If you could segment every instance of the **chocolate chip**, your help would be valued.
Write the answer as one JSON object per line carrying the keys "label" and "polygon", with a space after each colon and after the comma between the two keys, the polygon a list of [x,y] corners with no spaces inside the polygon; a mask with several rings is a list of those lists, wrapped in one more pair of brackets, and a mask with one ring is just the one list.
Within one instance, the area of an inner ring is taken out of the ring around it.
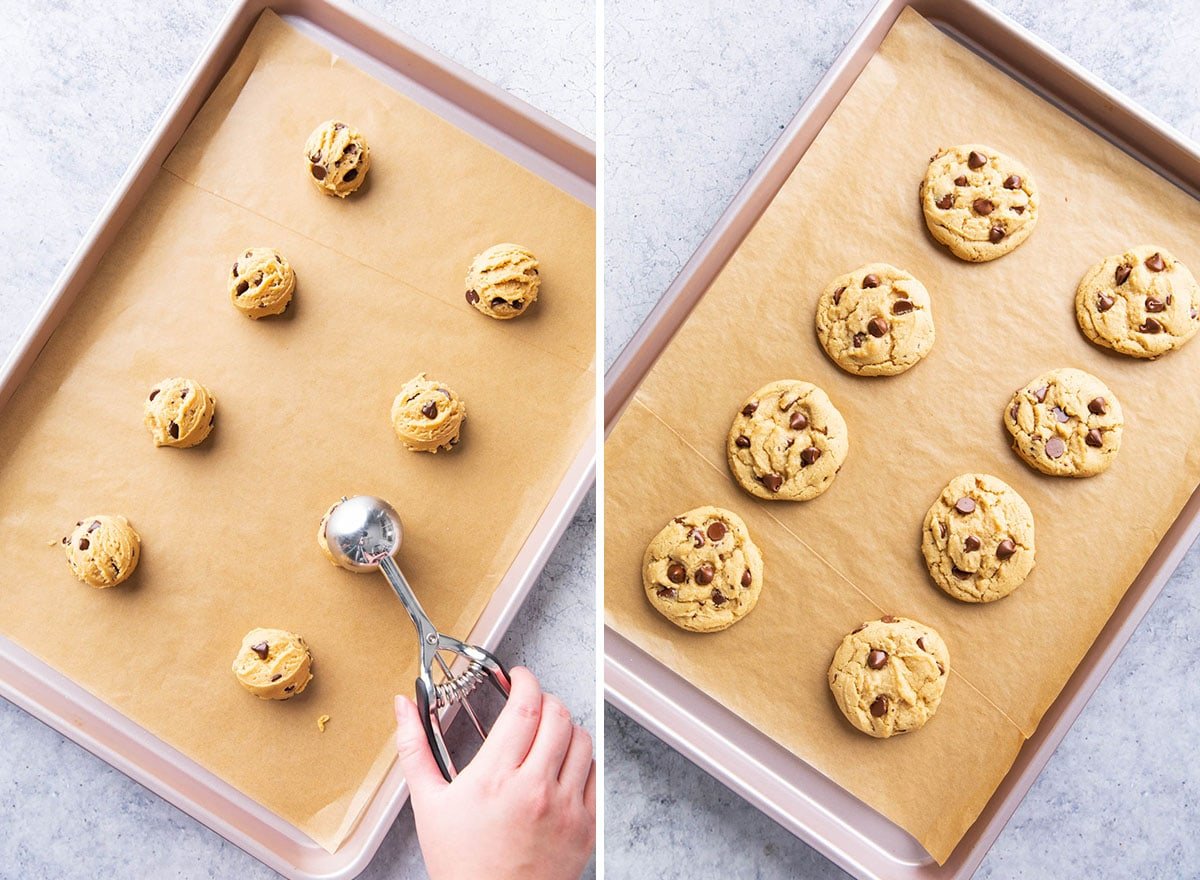
{"label": "chocolate chip", "polygon": [[1006,538],[999,543],[996,552],[996,557],[1001,560],[1006,560],[1012,557],[1016,551],[1016,546],[1013,540]]}
{"label": "chocolate chip", "polygon": [[759,478],[760,483],[772,493],[778,492],[784,480],[780,474],[770,473]]}
{"label": "chocolate chip", "polygon": [[907,299],[898,299],[893,303],[892,310],[893,314],[898,315],[906,314],[911,312],[915,309],[913,303]]}
{"label": "chocolate chip", "polygon": [[1159,272],[1165,270],[1165,264],[1161,256],[1161,254],[1156,252],[1156,253],[1149,257],[1144,262],[1145,266],[1152,272]]}
{"label": "chocolate chip", "polygon": [[708,585],[713,581],[715,574],[714,568],[710,563],[705,563],[698,568],[695,573],[694,578],[697,584],[702,585]]}
{"label": "chocolate chip", "polygon": [[1161,301],[1151,297],[1147,297],[1145,301],[1145,311],[1152,313],[1158,313],[1165,310],[1165,304]]}
{"label": "chocolate chip", "polygon": [[1048,391],[1048,386],[1043,386],[1043,387],[1034,391],[1033,393],[1039,403],[1044,402]]}
{"label": "chocolate chip", "polygon": [[923,651],[927,650],[924,642],[923,637],[919,637],[916,643],[919,649]]}
{"label": "chocolate chip", "polygon": [[238,264],[239,263],[235,262],[232,267],[231,275],[236,276],[238,273]]}
{"label": "chocolate chip", "polygon": [[90,533],[95,531],[99,529],[101,525],[99,521],[93,521],[89,526],[87,532]]}
{"label": "chocolate chip", "polygon": [[842,296],[846,289],[846,286],[841,286],[834,291],[833,298],[833,302],[835,305],[839,304]]}
{"label": "chocolate chip", "polygon": [[179,427],[177,423],[171,420],[169,423],[168,431],[172,439],[179,439]]}
{"label": "chocolate chip", "polygon": [[821,450],[814,446],[810,446],[803,450],[800,455],[802,466],[809,466],[815,463],[821,456]]}
{"label": "chocolate chip", "polygon": [[319,181],[324,180],[326,176],[326,170],[322,165],[314,164],[311,169],[312,176]]}
{"label": "chocolate chip", "polygon": [[735,445],[740,448],[749,448],[751,444],[750,439],[744,435],[739,435],[735,441]]}
{"label": "chocolate chip", "polygon": [[344,182],[350,182],[357,178],[359,172],[357,168],[351,168],[343,177]]}
{"label": "chocolate chip", "polygon": [[1132,270],[1131,266],[1122,264],[1117,267],[1115,271],[1115,280],[1117,285],[1124,284],[1128,279]]}
{"label": "chocolate chip", "polygon": [[1107,403],[1105,397],[1095,397],[1088,404],[1088,409],[1092,414],[1101,415],[1105,414],[1107,410]]}
{"label": "chocolate chip", "polygon": [[155,388],[150,392],[148,400],[153,401],[158,394],[161,389]]}
{"label": "chocolate chip", "polygon": [[280,673],[276,673],[271,679],[272,683],[277,681],[281,679],[282,678],[282,674]]}
{"label": "chocolate chip", "polygon": [[506,300],[501,297],[494,297],[489,303],[494,307],[498,307],[503,306],[508,304]]}
{"label": "chocolate chip", "polygon": [[345,149],[345,153],[353,155],[357,153],[358,149],[357,145],[354,143],[349,143]]}
{"label": "chocolate chip", "polygon": [[1009,175],[1003,182],[1004,188],[1011,190],[1019,189],[1022,185],[1022,180],[1020,176],[1014,175]]}
{"label": "chocolate chip", "polygon": [[980,198],[974,201],[972,206],[974,211],[978,214],[986,216],[993,212],[995,208],[994,203],[987,199]]}
{"label": "chocolate chip", "polygon": [[78,542],[78,548],[81,550],[85,550],[89,549],[90,545],[90,541],[85,537],[81,537]]}
{"label": "chocolate chip", "polygon": [[711,599],[714,605],[719,606],[723,605],[727,601],[723,594],[718,589],[714,589],[711,595]]}
{"label": "chocolate chip", "polygon": [[1045,448],[1045,452],[1048,458],[1053,459],[1058,459],[1063,455],[1066,449],[1066,443],[1060,438],[1056,436],[1049,439],[1046,443]]}
{"label": "chocolate chip", "polygon": [[309,157],[311,162],[316,163],[320,163],[322,156],[322,152],[318,151]]}
{"label": "chocolate chip", "polygon": [[703,534],[699,528],[694,528],[689,532],[688,536],[692,542],[694,547],[699,548],[704,546],[705,542]]}
{"label": "chocolate chip", "polygon": [[422,414],[429,419],[433,419],[437,417],[438,411],[435,401],[428,401],[421,409]]}
{"label": "chocolate chip", "polygon": [[263,275],[260,271],[260,273],[256,274],[252,282],[255,287],[261,284],[263,280]]}
{"label": "chocolate chip", "polygon": [[948,531],[947,525],[943,522],[939,522],[939,527],[940,535],[943,539],[947,537]]}
{"label": "chocolate chip", "polygon": [[1114,298],[1106,294],[1102,294],[1098,297],[1097,306],[1098,311],[1102,313],[1108,311],[1113,306],[1115,302]]}
{"label": "chocolate chip", "polygon": [[789,423],[790,428],[794,430],[804,430],[809,424],[807,416],[803,412],[797,411],[790,416]]}
{"label": "chocolate chip", "polygon": [[968,158],[968,166],[973,169],[977,169],[982,167],[987,164],[987,157],[977,151],[970,151]]}
{"label": "chocolate chip", "polygon": [[751,416],[756,412],[758,405],[758,401],[752,401],[744,406],[741,412],[742,415],[747,417]]}
{"label": "chocolate chip", "polygon": [[1096,448],[1103,448],[1103,438],[1100,430],[1093,428],[1088,431],[1085,439],[1086,445]]}
{"label": "chocolate chip", "polygon": [[1021,205],[1017,205],[1012,207],[1013,212],[1019,215],[1023,215],[1025,210],[1025,206]]}
{"label": "chocolate chip", "polygon": [[969,579],[973,573],[962,570],[955,566],[952,567],[952,572],[955,577],[961,580]]}
{"label": "chocolate chip", "polygon": [[249,283],[244,280],[237,285],[236,290],[237,295],[239,296],[245,293],[249,288]]}
{"label": "chocolate chip", "polygon": [[676,562],[669,565],[667,571],[668,579],[672,582],[678,584],[683,583],[686,579],[687,575],[685,567],[681,564]]}
{"label": "chocolate chip", "polygon": [[715,543],[721,541],[726,534],[727,530],[723,522],[718,521],[710,524],[706,531],[707,536],[709,540]]}
{"label": "chocolate chip", "polygon": [[967,179],[965,175],[961,175],[956,178],[954,182],[956,186],[962,187],[967,185],[968,183]]}
{"label": "chocolate chip", "polygon": [[1058,422],[1063,423],[1069,420],[1070,416],[1058,406],[1052,408],[1051,413]]}
{"label": "chocolate chip", "polygon": [[936,205],[939,209],[946,210],[952,207],[953,203],[953,194],[947,193],[937,200]]}
{"label": "chocolate chip", "polygon": [[746,569],[743,574],[741,580],[741,585],[743,588],[747,588],[751,586],[752,582],[752,575],[750,570]]}
{"label": "chocolate chip", "polygon": [[1167,294],[1165,301],[1166,305],[1169,306],[1173,303],[1173,294]]}
{"label": "chocolate chip", "polygon": [[290,692],[294,690],[295,686],[296,685],[290,685],[285,687],[285,692]]}
{"label": "chocolate chip", "polygon": [[976,536],[970,535],[964,541],[964,549],[969,552],[973,552],[981,548],[981,541]]}
{"label": "chocolate chip", "polygon": [[1006,236],[1006,231],[1003,226],[995,225],[989,231],[989,241],[994,244],[999,242]]}
{"label": "chocolate chip", "polygon": [[269,647],[267,641],[263,641],[252,646],[251,649],[253,651],[258,655],[260,659],[265,661],[268,657],[269,653]]}
{"label": "chocolate chip", "polygon": [[1019,409],[1019,404],[1014,402],[1011,406],[1009,411],[1009,415],[1012,420],[1016,422],[1017,418]]}
{"label": "chocolate chip", "polygon": [[334,130],[341,130],[345,128],[345,124],[337,122],[333,125]]}
{"label": "chocolate chip", "polygon": [[963,496],[958,499],[954,506],[956,511],[961,514],[967,515],[975,511],[976,507],[976,502],[971,498],[967,496]]}
{"label": "chocolate chip", "polygon": [[887,652],[877,649],[872,649],[869,653],[867,659],[867,664],[871,669],[878,670],[884,667],[886,664],[888,656]]}
{"label": "chocolate chip", "polygon": [[511,302],[510,305],[514,310],[520,311],[523,307],[524,301],[520,299],[518,299]]}
{"label": "chocolate chip", "polygon": [[879,286],[880,280],[876,274],[867,274],[862,281],[862,287],[866,289],[875,288]]}
{"label": "chocolate chip", "polygon": [[870,712],[872,716],[878,718],[887,714],[889,703],[888,696],[881,694],[875,698],[870,707]]}
{"label": "chocolate chip", "polygon": [[937,661],[937,666],[939,670],[939,675],[945,675],[945,670],[941,662]]}
{"label": "chocolate chip", "polygon": [[65,536],[61,539],[61,543],[65,545],[65,544],[69,543],[69,536]]}
{"label": "chocolate chip", "polygon": [[868,331],[874,338],[881,338],[889,331],[889,325],[887,321],[880,317],[874,317],[868,324]]}
{"label": "chocolate chip", "polygon": [[854,630],[853,629],[852,634],[855,634],[862,631],[864,629],[865,629],[866,624],[862,624]]}
{"label": "chocolate chip", "polygon": [[854,334],[852,342],[854,348],[860,348],[865,340],[866,339],[866,335],[860,332]]}
{"label": "chocolate chip", "polygon": [[478,294],[475,290],[471,289],[465,292],[465,297],[468,302],[472,304],[475,304],[479,302],[480,298]]}
{"label": "chocolate chip", "polygon": [[1138,327],[1139,332],[1150,334],[1156,334],[1162,331],[1162,325],[1156,320],[1152,318],[1146,318],[1144,322]]}
{"label": "chocolate chip", "polygon": [[668,599],[666,598],[675,599],[677,596],[677,592],[674,588],[660,587],[656,591],[656,595],[660,598]]}
{"label": "chocolate chip", "polygon": [[892,615],[888,614],[880,618],[881,622],[890,623],[894,623],[898,622],[898,619]]}

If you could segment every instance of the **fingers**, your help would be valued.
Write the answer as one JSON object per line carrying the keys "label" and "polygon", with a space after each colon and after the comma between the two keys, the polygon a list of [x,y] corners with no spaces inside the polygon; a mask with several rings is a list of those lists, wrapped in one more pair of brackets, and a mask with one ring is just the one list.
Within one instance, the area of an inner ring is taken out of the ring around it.
{"label": "fingers", "polygon": [[544,695],[542,704],[541,719],[534,740],[521,767],[551,780],[557,780],[571,740],[574,727],[568,710],[555,696]]}
{"label": "fingers", "polygon": [[516,769],[524,761],[537,732],[542,712],[542,693],[536,678],[524,667],[515,667],[510,672],[511,689],[506,703],[486,740],[480,748],[471,764],[496,768]]}
{"label": "fingers", "polygon": [[577,796],[582,796],[593,765],[593,746],[591,737],[587,731],[577,725],[572,730],[570,742],[558,776],[560,784],[568,791]]}
{"label": "fingers", "polygon": [[410,788],[414,801],[421,800],[447,785],[432,754],[418,708],[413,701],[398,695],[395,699],[395,711],[397,722],[396,742],[399,761]]}
{"label": "fingers", "polygon": [[590,770],[584,792],[584,805],[594,820],[597,814],[596,775],[596,767],[594,759],[591,764]]}

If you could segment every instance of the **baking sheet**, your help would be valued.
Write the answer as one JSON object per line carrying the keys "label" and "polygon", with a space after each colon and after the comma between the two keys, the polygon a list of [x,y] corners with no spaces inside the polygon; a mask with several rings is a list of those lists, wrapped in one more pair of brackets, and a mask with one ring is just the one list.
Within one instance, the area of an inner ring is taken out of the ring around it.
{"label": "baking sheet", "polygon": [[[370,491],[392,500],[406,522],[400,562],[432,619],[451,634],[468,632],[593,426],[594,216],[590,209],[312,43],[268,11],[0,418],[0,545],[10,566],[0,590],[0,629],[7,636],[333,851],[347,835],[393,760],[391,695],[412,690],[417,654],[411,623],[382,578],[340,572],[325,561],[315,543],[316,523],[339,495]],[[515,322],[488,321],[463,302],[461,284],[469,258],[496,240],[519,240],[540,255],[544,282],[537,310]],[[243,634],[254,626],[280,626],[303,633],[315,653],[314,682],[288,703],[262,703],[240,689],[229,670]],[[422,369],[457,389],[469,408],[462,444],[450,455],[412,455],[399,447],[389,423],[390,401],[403,382]],[[143,537],[143,559],[130,583],[98,592],[73,580],[56,540],[78,519],[100,511],[126,514]],[[190,450],[154,449],[141,423],[142,400],[154,382],[168,375],[191,375],[219,397],[218,425],[204,445]],[[325,199],[308,182],[300,151],[309,129],[334,115],[355,122],[373,145],[373,166],[361,199]],[[238,251],[259,243],[280,249],[298,271],[297,297],[282,319],[249,322],[229,306],[224,280]],[[323,735],[314,722],[320,713],[332,716]],[[236,157],[220,151],[231,140],[242,145]]]}
{"label": "baking sheet", "polygon": [[[1076,281],[1095,260],[1140,242],[1159,243],[1195,267],[1200,261],[1200,205],[906,9],[790,178],[652,370],[606,444],[606,615],[608,624],[902,827],[943,863],[990,795],[1200,479],[1200,453],[1188,447],[1200,424],[1196,345],[1149,364],[1121,358],[1087,344],[1074,323],[1073,298]],[[761,608],[725,634],[698,637],[678,631],[649,608],[640,589],[640,562],[646,543],[672,515],[703,503],[725,504],[745,517],[767,560]],[[1032,506],[1038,527],[1038,567],[1015,596],[988,606],[965,606],[945,597],[929,580],[919,550],[922,516],[950,477],[973,470],[991,472],[1015,486]],[[773,378],[805,378],[825,388],[848,421],[851,445],[846,465],[828,494],[805,504],[760,502],[735,487],[723,461],[727,427],[744,396]],[[955,668],[937,718],[917,735],[880,742],[859,735],[840,718],[824,680],[829,659],[842,636],[865,618],[888,612],[916,617],[937,628],[949,643]],[[943,145],[985,142],[1029,165],[1042,191],[1042,215],[1033,237],[1011,255],[986,265],[965,264],[934,243],[925,230],[916,192],[930,155]],[[814,302],[829,278],[876,259],[912,270],[930,288],[939,338],[926,362],[894,379],[863,379],[844,374],[824,357],[813,332]],[[1000,414],[1012,391],[1046,368],[1075,365],[1101,377],[1123,402],[1127,424],[1121,456],[1107,474],[1079,481],[1042,477],[1010,452]]]}

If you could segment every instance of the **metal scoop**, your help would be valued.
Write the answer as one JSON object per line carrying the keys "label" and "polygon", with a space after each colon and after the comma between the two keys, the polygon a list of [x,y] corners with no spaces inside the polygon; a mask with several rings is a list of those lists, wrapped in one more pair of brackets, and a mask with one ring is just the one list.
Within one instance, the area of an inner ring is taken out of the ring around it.
{"label": "metal scoop", "polygon": [[[444,739],[440,717],[441,711],[461,703],[481,739],[488,733],[467,698],[483,681],[488,680],[507,698],[511,684],[506,670],[490,652],[440,633],[427,616],[393,557],[401,545],[402,525],[394,508],[384,500],[370,495],[342,499],[330,512],[324,526],[324,534],[332,560],[341,567],[354,572],[381,570],[411,617],[420,639],[420,674],[416,682],[416,700],[431,748],[443,775],[449,782],[457,773]],[[454,675],[450,668],[459,657],[466,660],[465,669]],[[434,663],[440,668],[443,677],[439,684],[433,677]],[[439,652],[448,652],[456,656],[448,665]]]}

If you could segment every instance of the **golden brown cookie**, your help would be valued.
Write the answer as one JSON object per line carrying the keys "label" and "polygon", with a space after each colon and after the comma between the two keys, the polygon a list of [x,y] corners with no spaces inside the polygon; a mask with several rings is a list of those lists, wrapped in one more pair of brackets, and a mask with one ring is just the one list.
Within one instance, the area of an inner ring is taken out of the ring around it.
{"label": "golden brown cookie", "polygon": [[1013,438],[1013,448],[1024,461],[1041,472],[1056,476],[1087,477],[1107,470],[1119,452],[1123,429],[1123,417],[1120,404],[1115,395],[1098,378],[1078,369],[1062,368],[1045,372],[1016,392],[1005,411],[1003,423]]}

